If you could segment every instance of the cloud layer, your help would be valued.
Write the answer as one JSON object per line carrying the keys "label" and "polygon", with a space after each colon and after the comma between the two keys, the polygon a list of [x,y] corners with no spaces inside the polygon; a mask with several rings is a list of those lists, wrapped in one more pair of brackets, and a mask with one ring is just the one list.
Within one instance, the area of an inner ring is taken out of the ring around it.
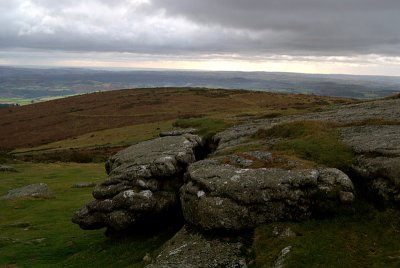
{"label": "cloud layer", "polygon": [[0,5],[1,18],[0,47],[15,47],[85,51],[111,51],[145,53],[218,53],[270,54],[337,55],[360,54],[398,54],[400,50],[400,2],[392,0],[267,0],[204,0],[200,1],[178,0],[120,0],[116,1],[94,0],[81,1],[67,0],[21,0],[11,1],[1,0]]}
{"label": "cloud layer", "polygon": [[311,57],[358,57],[363,55],[400,56],[400,2],[396,0],[242,0],[88,0],[81,1],[74,0],[0,0],[0,50],[31,50],[72,52],[131,53],[138,55],[156,55],[192,58],[212,57],[249,59],[278,56]]}

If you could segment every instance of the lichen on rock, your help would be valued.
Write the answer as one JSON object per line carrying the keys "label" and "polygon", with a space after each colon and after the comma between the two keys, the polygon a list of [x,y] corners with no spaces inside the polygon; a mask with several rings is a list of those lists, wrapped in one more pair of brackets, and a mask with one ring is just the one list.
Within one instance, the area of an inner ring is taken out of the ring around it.
{"label": "lichen on rock", "polygon": [[106,164],[106,170],[108,174],[108,178],[94,188],[93,193],[95,200],[85,205],[74,214],[73,222],[79,224],[82,229],[95,229],[107,227],[111,230],[122,231],[137,225],[143,225],[156,223],[168,213],[173,214],[180,211],[179,206],[178,190],[183,183],[183,173],[189,164],[196,160],[195,151],[197,147],[202,146],[202,140],[199,136],[187,134],[180,136],[167,136],[139,143],[119,152],[108,160]]}
{"label": "lichen on rock", "polygon": [[354,199],[354,190],[353,185],[349,177],[338,169],[330,168],[291,170],[276,168],[240,168],[227,164],[222,164],[216,159],[209,159],[194,163],[189,168],[187,176],[188,180],[181,189],[181,201],[184,217],[187,222],[207,230],[215,229],[238,230],[255,227],[263,223],[281,220],[296,220],[305,219],[314,215],[334,213],[340,211],[351,210],[351,205]]}

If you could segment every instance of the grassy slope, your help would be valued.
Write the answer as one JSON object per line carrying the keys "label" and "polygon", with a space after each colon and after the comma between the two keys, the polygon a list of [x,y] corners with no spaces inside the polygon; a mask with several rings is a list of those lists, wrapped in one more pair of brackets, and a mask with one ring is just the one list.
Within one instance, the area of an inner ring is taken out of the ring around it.
{"label": "grassy slope", "polygon": [[[178,89],[131,89],[89,94],[7,109],[0,109],[0,150],[7,150],[33,147],[71,138],[80,137],[85,134],[106,130],[136,125],[154,124],[180,118],[201,117],[210,117],[228,120],[238,120],[237,115],[263,116],[278,112],[286,114],[307,111],[307,109],[314,109],[348,101],[342,99],[305,95],[291,95],[232,90]],[[94,144],[103,144],[105,143],[95,139]]]}
{"label": "grassy slope", "polygon": [[172,124],[172,121],[164,121],[166,122],[149,123],[110,129],[88,133],[76,137],[54,142],[39,146],[28,148],[23,148],[12,151],[14,154],[41,151],[39,152],[73,148],[75,149],[86,148],[95,148],[101,146],[124,146],[157,137],[160,131],[165,131],[171,128]]}

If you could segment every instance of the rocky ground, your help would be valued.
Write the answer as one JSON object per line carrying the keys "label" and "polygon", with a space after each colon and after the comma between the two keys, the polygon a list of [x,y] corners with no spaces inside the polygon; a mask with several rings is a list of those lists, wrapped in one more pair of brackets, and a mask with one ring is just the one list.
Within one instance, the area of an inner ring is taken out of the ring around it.
{"label": "rocky ground", "polygon": [[[132,146],[116,154],[106,164],[108,178],[93,190],[94,201],[85,205],[74,214],[73,221],[85,229],[106,228],[113,231],[126,232],[138,226],[150,226],[155,222],[168,223],[170,218],[182,215],[186,225],[162,248],[160,253],[148,267],[247,267],[249,258],[246,243],[239,239],[241,233],[249,232],[260,224],[282,220],[303,220],[312,217],[327,217],[352,211],[354,201],[361,195],[372,196],[373,201],[389,206],[397,206],[400,200],[400,99],[373,101],[333,108],[328,111],[303,115],[280,117],[272,119],[260,119],[234,126],[214,136],[216,150],[204,160],[202,152],[206,145],[193,130],[163,133],[162,137]],[[291,122],[299,122],[314,121],[326,123],[338,134],[338,139],[352,150],[354,158],[349,168],[342,170],[305,159],[277,155],[273,150],[277,141],[273,138],[254,138],[257,133]],[[276,261],[275,267],[282,267],[291,248],[283,248]]]}

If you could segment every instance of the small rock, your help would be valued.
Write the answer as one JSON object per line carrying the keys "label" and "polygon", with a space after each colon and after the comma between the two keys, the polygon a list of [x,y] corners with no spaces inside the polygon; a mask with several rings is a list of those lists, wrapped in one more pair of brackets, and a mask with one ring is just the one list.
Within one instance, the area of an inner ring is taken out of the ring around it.
{"label": "small rock", "polygon": [[46,240],[48,239],[44,238],[36,238],[38,239],[33,239],[25,242],[25,244],[34,245],[40,244]]}
{"label": "small rock", "polygon": [[5,165],[0,165],[0,172],[16,172],[17,170],[13,167]]}
{"label": "small rock", "polygon": [[295,237],[298,235],[288,227],[281,229],[276,226],[275,226],[272,232],[273,236],[280,238],[286,238]]}
{"label": "small rock", "polygon": [[146,253],[146,254],[143,258],[142,260],[145,262],[151,262],[152,259],[149,253]]}
{"label": "small rock", "polygon": [[230,164],[237,165],[244,167],[250,167],[253,163],[254,162],[250,159],[247,159],[240,155],[238,155],[234,154],[234,155],[229,156],[229,160]]}
{"label": "small rock", "polygon": [[23,187],[11,190],[5,195],[1,197],[0,196],[0,200],[6,200],[10,199],[26,197],[43,198],[49,198],[53,195],[49,189],[47,184],[43,183],[38,183],[40,184],[33,184]]}
{"label": "small rock", "polygon": [[79,182],[74,184],[73,183],[72,188],[85,188],[92,187],[96,186],[96,183],[84,182]]}
{"label": "small rock", "polygon": [[292,246],[288,246],[281,250],[281,251],[279,255],[274,264],[273,268],[280,268],[284,267],[284,263],[287,258],[287,257],[290,252],[292,248]]}

